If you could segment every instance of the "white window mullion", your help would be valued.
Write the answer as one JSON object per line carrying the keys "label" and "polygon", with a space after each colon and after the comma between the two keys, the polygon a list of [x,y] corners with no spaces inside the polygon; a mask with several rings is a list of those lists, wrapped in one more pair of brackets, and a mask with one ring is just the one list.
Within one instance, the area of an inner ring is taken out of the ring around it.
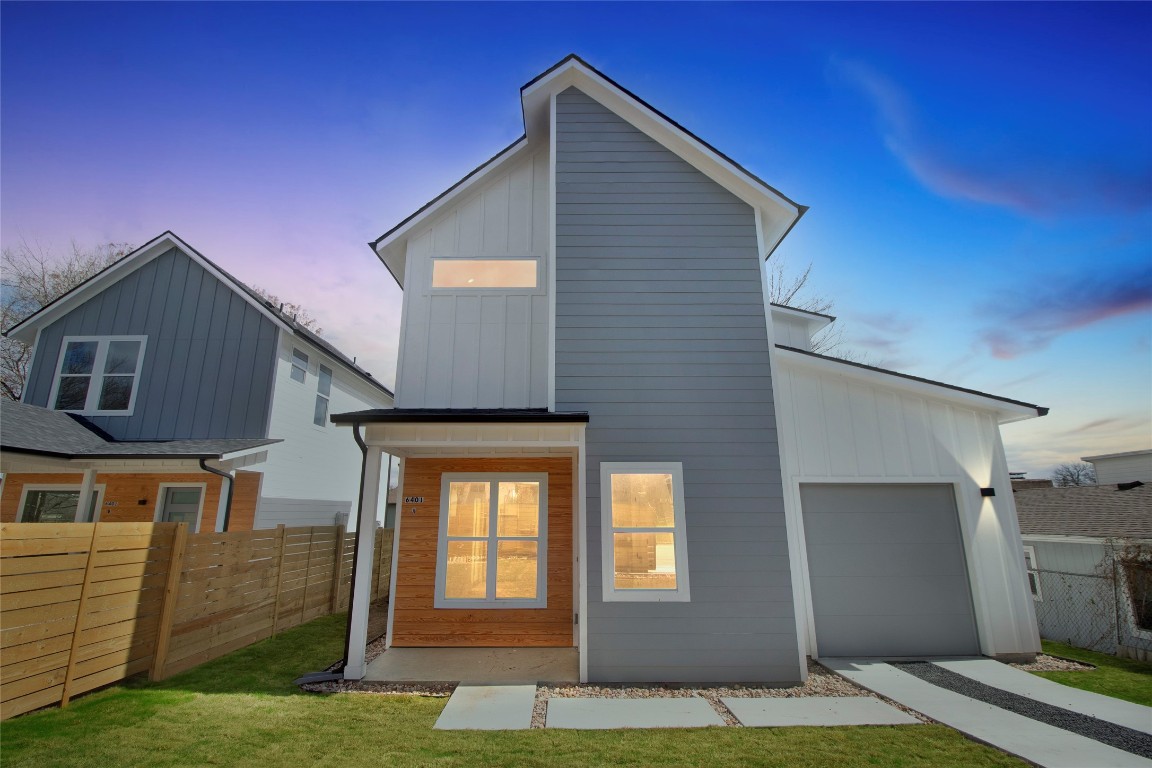
{"label": "white window mullion", "polygon": [[495,602],[496,596],[498,545],[498,536],[499,510],[498,506],[499,494],[499,480],[494,480],[489,483],[490,489],[489,501],[488,564],[485,600]]}
{"label": "white window mullion", "polygon": [[110,345],[107,340],[103,340],[98,344],[94,362],[84,411],[94,412],[99,410],[100,393],[103,387],[104,370]]}

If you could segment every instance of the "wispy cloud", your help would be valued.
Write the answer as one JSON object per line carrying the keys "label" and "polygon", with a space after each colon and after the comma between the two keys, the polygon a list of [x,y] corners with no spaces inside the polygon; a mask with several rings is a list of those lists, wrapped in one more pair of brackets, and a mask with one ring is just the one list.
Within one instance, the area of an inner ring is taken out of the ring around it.
{"label": "wispy cloud", "polygon": [[[1001,128],[998,133],[981,138],[949,141],[943,129],[926,130],[908,94],[889,78],[862,62],[832,59],[829,69],[833,76],[862,92],[875,107],[886,148],[927,188],[943,196],[1008,208],[1024,214],[1047,217],[1059,214],[1108,211],[1138,212],[1152,205],[1152,158],[1108,157],[1102,149],[1089,155],[1046,147],[1032,135],[1012,134]],[[986,122],[993,125],[995,118],[987,117]]]}
{"label": "wispy cloud", "polygon": [[1060,335],[1110,318],[1137,312],[1152,310],[1152,265],[1144,264],[1126,268],[1115,269],[1105,274],[1094,272],[1078,275],[1045,275],[1010,294],[1003,295],[981,308],[981,315],[994,323],[980,334],[980,338],[995,358],[1011,359],[1027,352],[1044,348]]}

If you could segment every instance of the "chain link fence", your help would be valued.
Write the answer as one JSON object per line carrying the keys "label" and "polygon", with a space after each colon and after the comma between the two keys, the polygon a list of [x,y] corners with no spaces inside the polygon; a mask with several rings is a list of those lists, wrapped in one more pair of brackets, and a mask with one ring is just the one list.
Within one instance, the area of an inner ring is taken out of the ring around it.
{"label": "chain link fence", "polygon": [[[1041,637],[1074,646],[1109,654],[1145,658],[1152,656],[1152,627],[1141,627],[1148,620],[1141,605],[1135,605],[1124,569],[1112,559],[1102,563],[1095,574],[1073,573],[1039,568],[1032,571],[1040,589],[1035,606]],[[1144,601],[1142,585],[1136,585],[1137,600]]]}

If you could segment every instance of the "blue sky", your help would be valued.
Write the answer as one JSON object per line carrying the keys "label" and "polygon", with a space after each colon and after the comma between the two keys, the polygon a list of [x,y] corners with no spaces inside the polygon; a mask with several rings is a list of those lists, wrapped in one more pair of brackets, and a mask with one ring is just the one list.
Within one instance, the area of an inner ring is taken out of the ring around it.
{"label": "blue sky", "polygon": [[1079,456],[1152,447],[1152,44],[1152,3],[696,4],[4,3],[0,11],[0,238],[6,247],[24,240],[53,248],[110,241],[141,243],[169,228],[241,278],[312,307],[331,339],[388,382],[394,373],[400,293],[365,245],[523,132],[518,87],[571,51],[577,54],[811,210],[776,253],[796,270],[812,262],[814,287],[833,298],[851,344],[876,364],[1049,406],[1051,416],[1003,428],[1010,465],[1036,476]]}

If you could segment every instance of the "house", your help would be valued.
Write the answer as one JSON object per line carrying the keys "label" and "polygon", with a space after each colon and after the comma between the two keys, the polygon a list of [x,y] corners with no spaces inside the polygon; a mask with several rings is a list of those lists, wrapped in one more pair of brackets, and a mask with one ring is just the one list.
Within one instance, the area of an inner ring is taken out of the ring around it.
{"label": "house", "polygon": [[1142,450],[1084,457],[1080,460],[1092,463],[1096,474],[1098,484],[1103,485],[1137,481],[1152,483],[1152,449]]}
{"label": "house", "polygon": [[[327,419],[331,412],[392,406],[391,392],[332,345],[302,326],[170,232],[166,232],[8,330],[7,335],[35,346],[20,410],[5,408],[0,435],[0,466],[5,474],[0,503],[0,520],[188,521],[194,530],[243,530],[287,525],[332,525],[347,519],[358,494],[360,451]],[[26,439],[9,419],[19,419],[32,434],[50,424],[62,438],[51,445]],[[95,495],[81,494],[81,486],[91,486]]]}
{"label": "house", "polygon": [[[769,303],[763,263],[807,210],[577,57],[571,55],[520,89],[526,134],[371,244],[404,291],[395,408],[336,414],[334,422],[352,427],[366,454],[363,507],[375,508],[381,454],[402,458],[387,639],[388,647],[484,646],[576,648],[582,681],[796,682],[805,678],[808,656],[1035,655],[1039,645],[999,426],[1047,412],[1032,404],[813,353],[810,337],[834,318]],[[362,677],[366,605],[363,569],[357,570],[345,677]],[[361,562],[372,544],[361,541]]]}
{"label": "house", "polygon": [[1028,573],[1028,584],[1033,597],[1041,637],[1101,652],[1146,660],[1152,659],[1152,483],[1130,477],[1131,481],[1108,485],[1017,490],[1015,495]]}

